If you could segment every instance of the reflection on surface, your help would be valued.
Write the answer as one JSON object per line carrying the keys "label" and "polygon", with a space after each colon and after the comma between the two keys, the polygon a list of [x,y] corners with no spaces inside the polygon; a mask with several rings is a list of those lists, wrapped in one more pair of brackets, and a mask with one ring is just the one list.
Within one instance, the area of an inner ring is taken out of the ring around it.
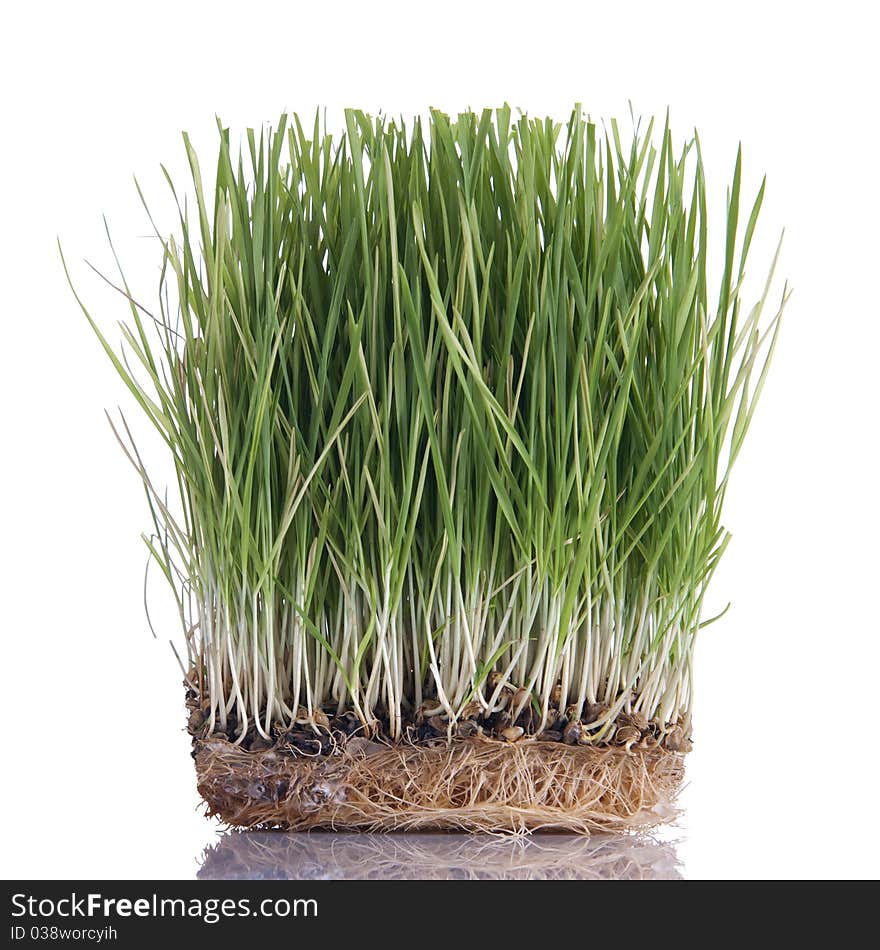
{"label": "reflection on surface", "polygon": [[234,879],[285,879],[308,880],[337,879],[470,879],[477,880],[552,879],[681,879],[679,863],[674,845],[641,835],[535,835],[524,837],[460,834],[387,834],[250,832],[234,831],[222,835],[216,844],[207,848],[197,877],[207,880]]}

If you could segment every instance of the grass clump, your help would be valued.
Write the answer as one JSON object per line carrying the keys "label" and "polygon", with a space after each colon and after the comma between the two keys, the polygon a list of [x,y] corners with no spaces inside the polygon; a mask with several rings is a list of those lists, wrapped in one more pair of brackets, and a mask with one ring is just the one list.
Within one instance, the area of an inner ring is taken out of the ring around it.
{"label": "grass clump", "polygon": [[129,301],[119,346],[86,314],[121,377],[168,447],[177,475],[174,500],[152,481],[125,425],[120,435],[146,489],[155,526],[146,543],[177,598],[193,685],[204,703],[205,731],[230,730],[238,740],[350,710],[364,726],[400,740],[408,722],[436,715],[449,724],[507,706],[511,722],[527,712],[528,732],[541,732],[560,714],[583,723],[586,741],[602,741],[622,711],[670,729],[690,722],[694,644],[706,589],[728,540],[720,520],[722,500],[775,347],[782,307],[762,322],[767,293],[748,311],[739,300],[745,265],[764,191],[741,210],[739,154],[728,194],[720,286],[710,289],[706,187],[698,137],[677,151],[668,125],[622,141],[615,122],[603,136],[576,108],[565,125],[513,114],[506,108],[405,122],[348,111],[343,135],[284,116],[274,130],[250,131],[240,154],[222,127],[214,174],[207,180],[188,138],[184,140],[192,175],[175,236],[160,236],[162,273],[157,314]]}

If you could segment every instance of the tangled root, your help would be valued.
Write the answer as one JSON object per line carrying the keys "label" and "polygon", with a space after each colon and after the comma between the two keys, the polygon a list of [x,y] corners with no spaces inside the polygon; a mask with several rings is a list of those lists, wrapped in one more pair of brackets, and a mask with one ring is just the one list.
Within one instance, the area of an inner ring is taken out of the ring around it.
{"label": "tangled root", "polygon": [[533,740],[510,743],[479,737],[421,744],[384,745],[363,739],[350,741],[333,755],[292,757],[275,751],[250,752],[219,738],[193,740],[199,791],[211,814],[236,827],[300,831],[314,829],[378,831],[448,830],[519,833],[541,829],[582,833],[629,830],[657,824],[672,817],[672,803],[683,779],[683,755],[658,748],[647,750],[574,746]]}

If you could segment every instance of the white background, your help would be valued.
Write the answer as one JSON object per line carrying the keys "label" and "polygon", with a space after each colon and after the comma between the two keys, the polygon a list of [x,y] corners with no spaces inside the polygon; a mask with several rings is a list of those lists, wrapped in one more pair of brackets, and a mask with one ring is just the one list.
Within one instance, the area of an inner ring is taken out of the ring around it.
{"label": "white background", "polygon": [[[641,114],[670,115],[679,142],[698,126],[716,203],[720,204],[740,138],[750,189],[767,173],[768,189],[753,266],[763,269],[783,225],[787,229],[780,269],[794,287],[773,370],[729,493],[725,521],[735,536],[714,584],[712,607],[734,601],[724,620],[706,630],[698,649],[696,731],[682,818],[672,833],[687,877],[877,876],[878,567],[877,362],[880,346],[876,25],[868,23],[868,3],[516,3],[181,3],[18,3],[5,10],[0,55],[2,306],[2,545],[2,731],[0,871],[4,877],[192,877],[218,829],[199,814],[181,702],[181,679],[168,644],[151,639],[141,604],[147,510],[138,483],[113,440],[103,414],[126,397],[67,290],[55,245],[60,235],[78,284],[106,329],[124,312],[81,262],[112,268],[100,215],[107,213],[120,253],[145,297],[155,291],[156,257],[131,179],[134,173],[161,209],[165,200],[158,165],[182,169],[181,129],[190,129],[201,148],[213,149],[215,112],[235,130],[324,104],[332,117],[346,104],[390,113],[510,104],[563,119],[576,99],[595,118]],[[161,635],[176,633],[159,605]]]}

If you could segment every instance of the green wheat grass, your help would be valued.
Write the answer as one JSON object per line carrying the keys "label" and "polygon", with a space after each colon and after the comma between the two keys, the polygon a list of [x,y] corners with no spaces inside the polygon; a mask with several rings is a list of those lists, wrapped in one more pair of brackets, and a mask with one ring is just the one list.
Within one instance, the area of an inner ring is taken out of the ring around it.
{"label": "green wheat grass", "polygon": [[351,709],[368,727],[381,720],[394,739],[415,712],[491,711],[509,686],[532,702],[541,729],[555,704],[577,717],[591,703],[609,707],[587,727],[597,738],[621,710],[639,712],[667,727],[691,717],[694,645],[705,593],[728,539],[720,520],[722,500],[774,351],[784,299],[762,320],[770,284],[750,310],[739,299],[746,261],[764,191],[741,209],[741,161],[737,154],[719,249],[720,286],[709,288],[706,187],[698,137],[676,150],[670,128],[637,130],[624,145],[615,122],[603,134],[575,108],[566,124],[512,114],[508,107],[405,122],[348,111],[341,136],[284,115],[274,130],[250,131],[239,151],[224,128],[210,178],[185,137],[191,175],[184,195],[165,173],[181,212],[175,236],[161,236],[162,285],[155,315],[129,298],[118,346],[85,314],[138,405],[163,439],[177,472],[172,494],[153,482],[124,422],[117,431],[146,488],[155,527],[146,542],[176,598],[184,631],[187,670],[209,706],[209,726],[270,734],[273,725]]}

